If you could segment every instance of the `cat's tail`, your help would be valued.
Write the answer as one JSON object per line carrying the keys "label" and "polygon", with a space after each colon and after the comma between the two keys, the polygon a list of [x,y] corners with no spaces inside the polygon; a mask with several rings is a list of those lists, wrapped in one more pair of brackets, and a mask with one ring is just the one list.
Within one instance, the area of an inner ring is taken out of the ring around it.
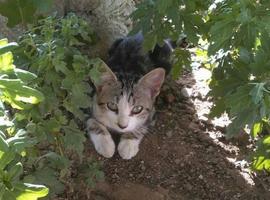
{"label": "cat's tail", "polygon": [[170,74],[169,73],[171,70],[173,63],[172,52],[173,54],[174,49],[179,47],[182,48],[187,48],[189,45],[185,36],[184,38],[177,40],[179,41],[174,41],[170,39],[166,39],[164,40],[164,44],[165,45],[161,46],[157,44],[152,52],[149,52],[149,56],[156,66],[161,66],[166,70],[166,74]]}
{"label": "cat's tail", "polygon": [[157,44],[154,49],[154,50],[149,52],[149,56],[152,61],[153,62],[154,62],[156,66],[160,66],[164,68],[166,72],[168,75],[172,67],[172,54],[177,45],[175,44],[177,43],[169,39],[165,39],[167,40],[164,40],[164,44],[165,45],[161,46]]}

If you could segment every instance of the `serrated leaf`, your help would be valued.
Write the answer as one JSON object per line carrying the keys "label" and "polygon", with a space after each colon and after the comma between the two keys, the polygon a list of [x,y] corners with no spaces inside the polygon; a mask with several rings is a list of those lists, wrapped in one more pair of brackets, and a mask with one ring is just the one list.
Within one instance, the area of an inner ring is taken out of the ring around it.
{"label": "serrated leaf", "polygon": [[264,170],[264,169],[269,171],[270,169],[270,136],[266,136],[266,137],[260,139],[257,144],[258,147],[257,148],[255,154],[253,154],[254,158],[253,162],[252,167],[257,170]]}
{"label": "serrated leaf", "polygon": [[34,178],[35,176],[36,182],[42,183],[49,187],[50,193],[53,195],[57,194],[61,194],[64,190],[65,188],[63,184],[64,183],[61,183],[57,176],[57,174],[55,170],[51,168],[45,167],[46,168],[42,168],[37,171],[33,173]]}
{"label": "serrated leaf", "polygon": [[186,68],[189,68],[191,62],[190,53],[189,51],[180,49],[176,49],[174,53],[177,60],[175,62],[171,73],[172,73],[173,78],[176,79],[178,78],[182,70]]}
{"label": "serrated leaf", "polygon": [[69,160],[67,158],[60,155],[54,152],[48,152],[48,153],[42,156],[42,157],[46,157],[50,162],[51,160],[52,165],[58,169],[61,169],[62,170],[68,167],[69,165]]}
{"label": "serrated leaf", "polygon": [[165,0],[167,1],[161,0],[157,0],[156,4],[157,6],[157,11],[158,9],[159,13],[163,13],[162,14],[166,12],[164,11],[166,11],[168,7],[170,7],[173,2],[172,0]]}
{"label": "serrated leaf", "polygon": [[157,35],[153,34],[147,34],[146,36],[145,34],[143,45],[144,50],[146,51],[151,50],[152,52],[157,42]]}
{"label": "serrated leaf", "polygon": [[81,131],[77,126],[74,121],[71,121],[69,125],[64,127],[63,128],[65,132],[65,136],[63,138],[64,146],[65,144],[66,148],[74,151],[77,152],[78,156],[82,159],[82,153],[84,148],[84,144],[83,144],[86,140],[85,135],[84,137],[84,132]]}
{"label": "serrated leaf", "polygon": [[253,99],[254,104],[257,104],[263,100],[264,87],[265,83],[257,83],[253,84],[255,85],[252,89],[249,94],[252,96],[252,101]]}

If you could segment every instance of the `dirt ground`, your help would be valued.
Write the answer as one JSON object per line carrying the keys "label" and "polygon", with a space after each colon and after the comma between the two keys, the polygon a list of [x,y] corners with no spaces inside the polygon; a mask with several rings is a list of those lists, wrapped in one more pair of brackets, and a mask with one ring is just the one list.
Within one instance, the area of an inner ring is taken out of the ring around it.
{"label": "dirt ground", "polygon": [[[102,169],[105,174],[105,179],[97,184],[94,189],[85,189],[81,188],[80,192],[66,198],[68,199],[113,200],[213,200],[270,200],[270,176],[265,173],[258,174],[252,173],[247,167],[247,163],[242,158],[246,158],[244,153],[252,146],[245,135],[231,141],[226,141],[222,132],[224,128],[212,124],[210,120],[198,116],[198,113],[210,106],[206,97],[199,92],[194,79],[190,73],[185,73],[180,80],[176,82],[170,81],[165,85],[157,102],[157,108],[156,119],[151,125],[149,134],[144,139],[140,146],[140,150],[137,156],[131,160],[122,160],[117,153],[110,159],[106,159],[95,153],[93,146],[90,142],[87,142],[85,152],[87,156],[92,157],[102,162]],[[187,88],[187,90],[183,92],[183,88]]]}

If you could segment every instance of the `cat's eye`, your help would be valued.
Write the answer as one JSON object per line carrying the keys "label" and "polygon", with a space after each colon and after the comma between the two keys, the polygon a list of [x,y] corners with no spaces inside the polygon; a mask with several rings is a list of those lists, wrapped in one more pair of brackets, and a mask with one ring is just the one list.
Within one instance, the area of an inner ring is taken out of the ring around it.
{"label": "cat's eye", "polygon": [[108,109],[109,109],[114,112],[117,112],[118,110],[117,104],[112,102],[108,102],[107,105]]}
{"label": "cat's eye", "polygon": [[139,114],[143,109],[143,107],[141,106],[137,106],[133,107],[133,108],[131,112],[133,113],[131,114]]}

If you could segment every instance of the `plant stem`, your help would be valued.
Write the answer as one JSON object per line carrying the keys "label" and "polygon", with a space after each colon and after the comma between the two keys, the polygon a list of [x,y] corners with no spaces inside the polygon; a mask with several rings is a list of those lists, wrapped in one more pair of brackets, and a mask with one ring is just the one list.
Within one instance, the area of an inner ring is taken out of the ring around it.
{"label": "plant stem", "polygon": [[20,15],[22,22],[23,29],[26,30],[27,29],[27,25],[26,25],[23,13],[23,11],[20,4],[20,0],[17,0],[17,3]]}

